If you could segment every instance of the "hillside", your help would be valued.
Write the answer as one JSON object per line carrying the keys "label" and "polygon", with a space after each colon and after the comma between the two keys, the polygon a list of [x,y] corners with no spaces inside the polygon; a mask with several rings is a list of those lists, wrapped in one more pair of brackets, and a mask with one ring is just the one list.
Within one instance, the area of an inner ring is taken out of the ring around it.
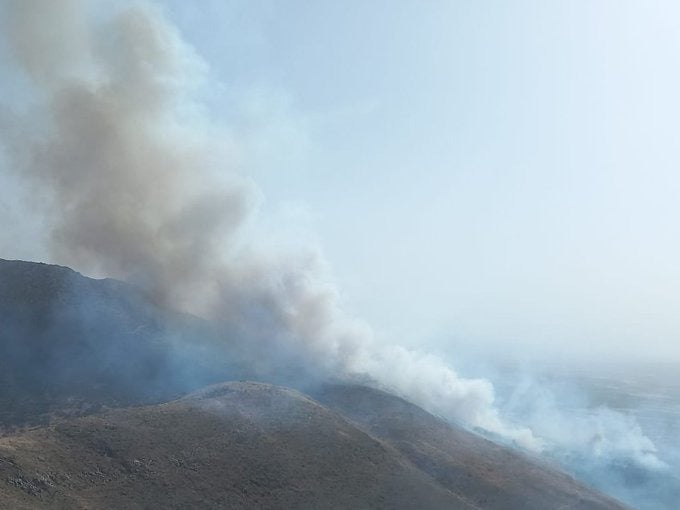
{"label": "hillside", "polygon": [[264,383],[229,382],[195,391],[206,385],[254,375],[232,338],[214,324],[158,307],[132,286],[112,280],[91,280],[67,268],[0,259],[0,428],[0,508],[356,508],[621,509],[622,505],[582,485],[551,466],[445,422],[401,398],[370,387],[347,383],[313,384],[305,377],[304,393]]}
{"label": "hillside", "polygon": [[104,406],[115,406],[166,401],[209,384],[241,376],[231,362],[237,350],[228,348],[228,336],[218,335],[215,326],[193,317],[163,309],[148,299],[138,289],[117,280],[91,280],[68,268],[45,264],[0,260],[0,424],[0,434],[27,425],[47,424],[54,416],[76,416],[93,412]]}
{"label": "hillside", "polygon": [[494,443],[478,435],[447,423],[411,403],[390,394],[365,385],[325,385],[315,393],[316,398],[356,423],[373,436],[389,444],[411,463],[429,475],[441,485],[454,493],[464,495],[468,500],[481,508],[526,509],[568,508],[573,509],[606,508],[621,508],[612,501],[592,491],[544,461]]}
{"label": "hillside", "polygon": [[[171,403],[132,409],[111,410],[103,414],[73,420],[0,440],[0,500],[12,508],[164,508],[413,508],[492,509],[533,508],[615,509],[621,506],[578,485],[566,477],[533,466],[505,449],[489,445],[477,456],[468,447],[484,440],[449,430],[447,453],[452,461],[458,458],[459,469],[448,470],[441,462],[437,473],[424,464],[423,455],[415,463],[398,437],[383,440],[366,432],[348,419],[293,390],[259,383],[229,383],[215,386]],[[368,392],[370,401],[399,414],[397,402],[387,394]],[[425,414],[409,420],[415,429],[433,419]],[[422,449],[435,445],[421,442],[427,431],[410,439]],[[350,399],[356,390],[351,388],[344,396]],[[429,453],[435,464],[440,454]],[[458,446],[464,447],[461,456],[455,452]],[[335,395],[344,390],[336,386]],[[363,412],[360,405],[353,412]]]}

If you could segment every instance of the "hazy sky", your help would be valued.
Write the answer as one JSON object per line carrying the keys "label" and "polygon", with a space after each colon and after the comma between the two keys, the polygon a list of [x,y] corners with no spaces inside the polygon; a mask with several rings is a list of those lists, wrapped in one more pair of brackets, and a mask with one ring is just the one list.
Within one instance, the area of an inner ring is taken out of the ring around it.
{"label": "hazy sky", "polygon": [[[676,2],[578,1],[260,1],[162,1],[167,14],[210,67],[203,91],[206,110],[245,141],[244,167],[264,191],[263,213],[292,236],[320,244],[334,269],[348,308],[370,321],[381,334],[410,345],[449,350],[472,345],[498,353],[534,352],[587,354],[592,357],[631,356],[680,360],[680,130],[680,8]],[[7,230],[0,237],[0,257],[46,258],[32,243],[32,235]],[[11,185],[3,177],[0,208],[9,219],[19,217]],[[4,92],[20,89],[5,83]]]}

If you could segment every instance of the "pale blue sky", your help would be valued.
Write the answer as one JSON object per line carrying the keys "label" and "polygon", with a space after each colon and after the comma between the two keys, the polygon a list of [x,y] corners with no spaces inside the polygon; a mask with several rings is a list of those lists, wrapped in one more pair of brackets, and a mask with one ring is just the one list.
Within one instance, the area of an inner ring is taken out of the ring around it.
{"label": "pale blue sky", "polygon": [[[680,355],[680,252],[678,155],[680,12],[675,2],[564,1],[558,2],[352,1],[348,2],[204,2],[201,10],[180,1],[170,4],[170,13],[225,87],[251,92],[264,121],[272,120],[271,140],[256,177],[272,208],[292,201],[308,211],[310,224],[337,273],[350,306],[383,331],[413,345],[437,343],[480,343],[511,350],[525,344],[550,346],[550,350],[593,351],[597,354]],[[229,112],[231,96],[221,108]]]}
{"label": "pale blue sky", "polygon": [[348,307],[371,322],[381,334],[410,345],[448,349],[469,345],[506,352],[586,353],[590,356],[643,356],[680,359],[680,165],[678,120],[680,116],[680,8],[676,2],[629,1],[262,1],[163,1],[168,16],[211,67],[205,99],[214,121],[234,127],[251,152],[247,168],[266,196],[264,210],[301,224],[289,228],[319,242],[333,267]]}

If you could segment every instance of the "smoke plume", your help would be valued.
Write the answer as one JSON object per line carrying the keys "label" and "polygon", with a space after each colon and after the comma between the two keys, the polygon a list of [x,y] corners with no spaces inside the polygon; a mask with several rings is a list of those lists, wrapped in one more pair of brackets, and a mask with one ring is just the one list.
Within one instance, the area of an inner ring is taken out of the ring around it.
{"label": "smoke plume", "polygon": [[[197,99],[201,81],[210,71],[154,5],[128,4],[108,12],[82,0],[4,0],[1,15],[7,46],[17,64],[14,95],[0,103],[1,153],[11,174],[4,182],[17,182],[29,197],[29,207],[39,214],[51,260],[95,276],[108,276],[133,283],[160,304],[218,322],[254,374],[275,378],[283,373],[325,378],[366,376],[445,418],[488,431],[531,450],[548,449],[564,466],[578,465],[593,480],[623,458],[639,469],[665,470],[654,445],[632,418],[603,409],[580,416],[562,410],[555,397],[541,387],[521,395],[524,408],[520,413],[505,413],[532,427],[518,427],[501,418],[490,381],[460,377],[442,358],[377,341],[369,327],[344,312],[324,259],[314,252],[284,255],[260,248],[249,227],[257,219],[258,189],[240,170],[240,146],[222,127],[230,119],[212,119]],[[608,479],[601,487],[614,486]]]}
{"label": "smoke plume", "polygon": [[540,446],[529,430],[504,425],[494,406],[494,390],[488,381],[461,378],[439,358],[377,343],[368,327],[345,314],[338,303],[337,293],[327,276],[324,262],[317,255],[277,256],[260,251],[248,239],[246,227],[256,213],[256,188],[237,172],[233,144],[199,114],[201,107],[191,97],[207,67],[155,7],[146,4],[126,6],[110,17],[103,16],[78,0],[11,0],[5,3],[5,30],[12,52],[32,90],[28,111],[6,113],[2,122],[9,130],[2,143],[11,165],[33,197],[40,197],[48,228],[47,243],[55,261],[94,274],[135,282],[160,303],[223,323],[231,335],[238,335],[242,352],[259,371],[273,373],[290,363],[304,365],[309,372],[337,377],[363,373],[444,417],[501,434],[531,449]]}
{"label": "smoke plume", "polygon": [[240,144],[222,128],[230,119],[212,119],[196,97],[209,70],[156,7],[145,4],[126,4],[109,13],[81,0],[5,0],[2,6],[5,40],[17,66],[15,97],[7,97],[0,106],[1,154],[11,175],[5,181],[19,183],[44,228],[44,240],[53,260],[95,276],[108,276],[133,283],[160,304],[206,318],[222,326],[225,336],[254,374],[272,378],[289,376],[320,378],[367,377],[447,419],[487,431],[534,451],[546,448],[566,466],[595,462],[592,472],[609,472],[611,463],[623,457],[643,469],[664,470],[653,445],[633,419],[604,409],[582,416],[562,411],[552,393],[522,394],[523,412],[507,413],[532,428],[515,426],[500,416],[490,381],[460,377],[442,358],[377,341],[368,326],[344,312],[324,259],[315,252],[282,255],[260,247],[249,226],[257,221],[258,188],[240,171]]}

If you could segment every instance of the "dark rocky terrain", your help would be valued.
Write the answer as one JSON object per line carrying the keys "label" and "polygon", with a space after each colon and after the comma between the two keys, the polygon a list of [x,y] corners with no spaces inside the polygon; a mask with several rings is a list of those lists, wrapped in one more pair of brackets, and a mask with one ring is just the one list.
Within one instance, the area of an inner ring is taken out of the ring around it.
{"label": "dark rocky terrain", "polygon": [[347,383],[306,384],[304,393],[267,383],[223,382],[254,375],[244,367],[237,343],[212,323],[162,309],[135,288],[117,281],[88,279],[68,269],[49,265],[0,260],[0,428],[0,508],[131,508],[432,508],[489,509],[622,509],[623,505],[582,485],[550,465],[445,422],[405,400],[372,387]]}
{"label": "dark rocky terrain", "polygon": [[198,318],[166,310],[156,305],[136,288],[116,280],[93,280],[65,267],[0,259],[0,435],[22,427],[48,423],[55,416],[76,416],[93,412],[103,407],[159,402],[175,398],[206,385],[243,376],[232,363],[238,350],[228,344],[228,335],[219,335],[214,326]]}

